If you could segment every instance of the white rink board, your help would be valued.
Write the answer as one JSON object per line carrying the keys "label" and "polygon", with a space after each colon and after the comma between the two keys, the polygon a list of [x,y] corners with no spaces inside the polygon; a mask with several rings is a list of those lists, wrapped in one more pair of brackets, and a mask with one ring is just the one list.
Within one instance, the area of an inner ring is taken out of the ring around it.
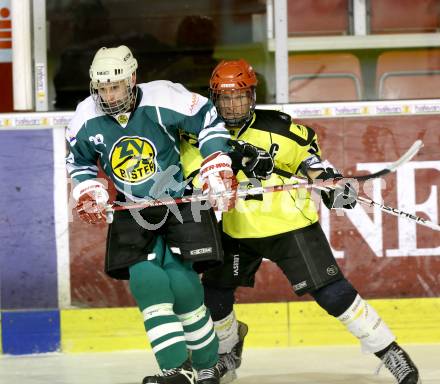
{"label": "white rink board", "polygon": [[[287,104],[282,105],[274,104],[256,105],[260,109],[273,109],[283,111],[289,114],[294,118],[330,118],[353,117],[392,116],[402,116],[421,115],[440,114],[440,100],[436,99],[429,99],[425,100],[406,100],[351,102]],[[68,111],[64,112],[37,112],[0,114],[0,130],[29,129],[56,128],[65,128],[69,123],[73,115],[74,111]]]}

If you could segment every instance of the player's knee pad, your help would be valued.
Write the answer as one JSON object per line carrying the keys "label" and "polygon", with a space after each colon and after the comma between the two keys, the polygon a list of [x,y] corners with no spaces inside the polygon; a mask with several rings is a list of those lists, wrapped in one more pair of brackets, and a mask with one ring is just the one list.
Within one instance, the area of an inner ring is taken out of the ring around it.
{"label": "player's knee pad", "polygon": [[344,313],[354,301],[358,293],[352,285],[345,279],[345,278],[331,283],[311,293],[317,303],[331,315],[337,317]]}
{"label": "player's knee pad", "polygon": [[232,312],[234,301],[234,294],[235,288],[219,288],[211,286],[204,284],[204,288],[205,304],[209,309],[213,320],[216,321],[220,320],[224,318]]}
{"label": "player's knee pad", "polygon": [[372,307],[358,295],[357,295],[354,301],[347,310],[338,317],[342,324],[345,325],[352,334],[359,339],[363,352],[374,353],[382,350],[392,343],[395,339],[394,335]]}

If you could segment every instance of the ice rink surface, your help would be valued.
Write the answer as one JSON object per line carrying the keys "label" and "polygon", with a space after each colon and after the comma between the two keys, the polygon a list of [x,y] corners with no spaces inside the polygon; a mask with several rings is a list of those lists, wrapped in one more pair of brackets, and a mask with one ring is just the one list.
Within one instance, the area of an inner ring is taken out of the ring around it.
{"label": "ice rink surface", "polygon": [[[240,384],[288,384],[379,384],[394,383],[393,379],[385,368],[382,368],[378,376],[374,374],[380,362],[375,356],[362,354],[357,346],[339,346],[335,347],[316,347],[264,349],[249,349],[244,351],[243,363],[238,372],[239,378],[233,383]],[[70,354],[56,353],[52,354],[21,356],[17,357],[5,355],[0,357],[0,383],[11,384],[140,384],[144,376],[159,372],[151,351],[131,351],[126,352]],[[405,347],[417,365],[421,373],[423,384],[440,384],[440,344],[434,345],[409,345]]]}

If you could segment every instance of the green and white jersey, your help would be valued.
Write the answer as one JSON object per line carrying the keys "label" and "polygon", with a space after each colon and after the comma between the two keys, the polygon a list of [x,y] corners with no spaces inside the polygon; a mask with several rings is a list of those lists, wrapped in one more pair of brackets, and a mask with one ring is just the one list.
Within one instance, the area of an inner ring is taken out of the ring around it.
{"label": "green and white jersey", "polygon": [[190,92],[180,84],[160,80],[138,85],[137,105],[134,111],[113,117],[98,111],[91,96],[79,104],[68,128],[66,135],[69,151],[66,161],[69,174],[76,184],[97,177],[99,162],[103,170],[115,184],[116,189],[131,199],[136,200],[148,197],[157,198],[165,194],[175,197],[181,196],[183,191],[183,177],[180,159],[180,132],[184,132],[197,135],[201,154],[205,157],[216,151],[228,152],[230,149],[227,143],[230,136],[211,101],[201,95]]}

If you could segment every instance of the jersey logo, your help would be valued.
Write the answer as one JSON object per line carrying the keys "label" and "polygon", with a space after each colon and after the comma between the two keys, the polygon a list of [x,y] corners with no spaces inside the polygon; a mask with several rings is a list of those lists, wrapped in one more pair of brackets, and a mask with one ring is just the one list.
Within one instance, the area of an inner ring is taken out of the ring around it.
{"label": "jersey logo", "polygon": [[156,160],[157,152],[153,144],[148,139],[141,137],[122,137],[119,141],[114,144],[110,156],[110,162],[113,173],[117,179],[125,183],[134,184],[139,184],[152,177],[157,172],[157,165]]}
{"label": "jersey logo", "polygon": [[190,113],[192,116],[195,107],[196,107],[198,99],[198,98],[197,94],[193,93],[192,94],[190,109]]}
{"label": "jersey logo", "polygon": [[129,116],[126,114],[121,114],[117,116],[116,119],[120,125],[124,126],[124,128],[127,124],[129,119]]}
{"label": "jersey logo", "polygon": [[233,275],[235,276],[239,276],[240,268],[240,262],[239,256],[238,254],[234,254],[233,257]]}
{"label": "jersey logo", "polygon": [[337,266],[332,264],[328,267],[327,267],[326,271],[329,276],[333,276],[337,274],[338,273],[338,269]]}

